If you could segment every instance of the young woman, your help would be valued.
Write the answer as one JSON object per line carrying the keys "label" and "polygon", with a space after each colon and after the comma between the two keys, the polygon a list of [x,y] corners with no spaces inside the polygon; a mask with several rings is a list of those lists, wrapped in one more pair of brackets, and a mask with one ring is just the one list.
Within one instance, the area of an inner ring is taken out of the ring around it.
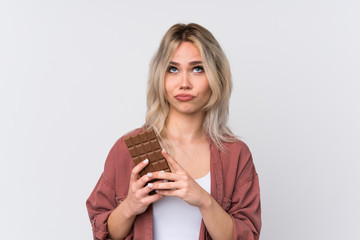
{"label": "young woman", "polygon": [[[87,202],[87,206],[94,233],[94,239],[221,239],[237,239],[250,240],[259,239],[261,225],[260,198],[258,178],[249,149],[244,143],[236,138],[227,126],[229,99],[232,87],[230,67],[226,57],[217,41],[208,30],[198,24],[176,24],[169,29],[163,38],[161,44],[150,65],[147,98],[147,113],[146,122],[142,128],[137,129],[118,140],[111,150],[106,161],[104,171]],[[135,166],[124,142],[124,138],[150,128],[154,129],[163,148],[163,155],[167,160],[172,172],[154,172],[140,177],[139,173],[148,163],[148,159]],[[153,190],[156,194],[148,194]]]}

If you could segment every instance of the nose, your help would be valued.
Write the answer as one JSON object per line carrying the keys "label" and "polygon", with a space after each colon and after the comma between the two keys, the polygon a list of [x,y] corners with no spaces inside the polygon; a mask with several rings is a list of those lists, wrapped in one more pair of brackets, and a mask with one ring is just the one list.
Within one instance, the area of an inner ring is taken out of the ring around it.
{"label": "nose", "polygon": [[191,89],[192,87],[190,80],[190,74],[186,73],[183,73],[182,76],[180,89]]}

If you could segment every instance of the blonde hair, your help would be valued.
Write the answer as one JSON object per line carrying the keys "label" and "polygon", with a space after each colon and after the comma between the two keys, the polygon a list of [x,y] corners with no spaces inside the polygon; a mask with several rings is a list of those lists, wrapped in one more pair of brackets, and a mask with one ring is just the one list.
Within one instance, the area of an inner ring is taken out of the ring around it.
{"label": "blonde hair", "polygon": [[231,94],[232,84],[230,66],[228,61],[218,42],[208,30],[197,24],[191,23],[189,24],[175,24],[165,34],[158,49],[151,62],[148,79],[147,100],[147,112],[145,128],[153,128],[157,135],[162,138],[166,123],[169,111],[169,104],[166,99],[164,83],[165,75],[174,52],[181,42],[192,42],[199,50],[212,93],[209,100],[204,108],[205,114],[203,123],[204,131],[217,146],[220,150],[225,150],[223,142],[232,142],[237,139],[227,125],[229,110],[229,99]]}

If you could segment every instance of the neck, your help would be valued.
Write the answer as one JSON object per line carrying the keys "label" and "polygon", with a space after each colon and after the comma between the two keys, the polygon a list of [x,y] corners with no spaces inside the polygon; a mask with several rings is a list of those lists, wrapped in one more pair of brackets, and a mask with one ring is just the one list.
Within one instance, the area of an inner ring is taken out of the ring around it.
{"label": "neck", "polygon": [[185,142],[189,143],[193,141],[199,140],[205,137],[205,134],[203,128],[203,122],[205,114],[204,112],[198,112],[195,114],[185,114],[179,113],[170,109],[168,120],[166,126],[166,131],[165,136],[168,140],[172,141],[181,142]]}

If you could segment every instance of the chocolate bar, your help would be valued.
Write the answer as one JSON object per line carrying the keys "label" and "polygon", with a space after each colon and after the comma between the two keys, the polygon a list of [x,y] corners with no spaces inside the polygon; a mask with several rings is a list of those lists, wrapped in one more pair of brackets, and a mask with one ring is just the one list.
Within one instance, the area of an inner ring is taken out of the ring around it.
{"label": "chocolate bar", "polygon": [[155,133],[152,129],[143,131],[135,135],[130,136],[124,139],[135,165],[139,164],[142,160],[149,159],[149,164],[140,172],[140,176],[142,176],[149,172],[154,172],[162,170],[166,172],[171,172],[168,164],[161,152],[161,148]]}

